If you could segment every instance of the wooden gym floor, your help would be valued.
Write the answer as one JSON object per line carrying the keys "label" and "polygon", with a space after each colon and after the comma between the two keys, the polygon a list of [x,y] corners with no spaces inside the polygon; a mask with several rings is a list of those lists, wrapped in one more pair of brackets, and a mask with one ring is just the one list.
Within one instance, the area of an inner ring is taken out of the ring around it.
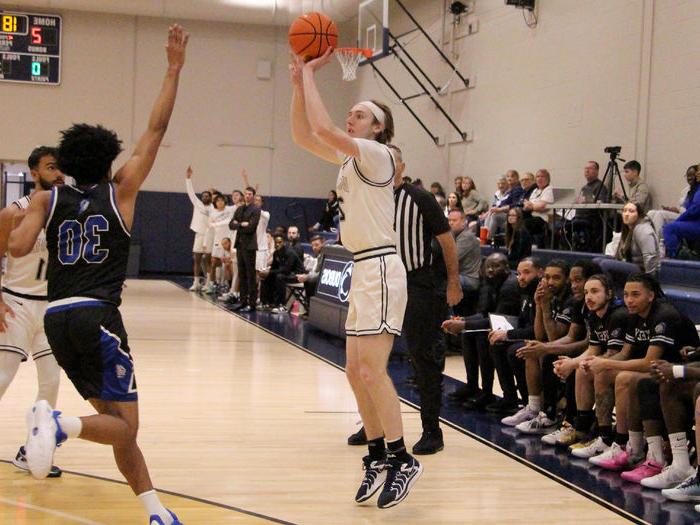
{"label": "wooden gym floor", "polygon": [[[406,501],[394,509],[378,510],[374,502],[358,507],[352,500],[361,477],[360,462],[365,447],[347,447],[346,436],[357,429],[358,418],[353,397],[341,370],[300,350],[295,346],[165,281],[128,281],[122,310],[136,364],[141,414],[140,442],[156,488],[167,491],[162,500],[187,524],[254,524],[268,522],[310,524],[410,524],[563,523],[575,516],[577,523],[624,523],[628,520],[528,467],[445,425],[445,451],[424,458],[425,473]],[[120,524],[146,523],[143,510],[116,468],[108,447],[73,439],[57,450],[56,463],[67,471],[61,479],[37,481],[5,462],[0,463],[0,524]],[[0,405],[0,459],[11,460],[25,436],[24,414],[35,398],[35,367],[25,362]],[[87,415],[92,412],[63,376],[57,407],[69,415]],[[403,405],[407,444],[412,445],[420,436],[420,418],[413,408]]]}

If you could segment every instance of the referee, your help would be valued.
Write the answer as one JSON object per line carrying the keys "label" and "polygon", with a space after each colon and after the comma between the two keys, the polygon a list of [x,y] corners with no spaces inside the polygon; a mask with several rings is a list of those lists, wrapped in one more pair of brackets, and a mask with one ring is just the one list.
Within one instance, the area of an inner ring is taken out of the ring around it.
{"label": "referee", "polygon": [[[398,251],[406,268],[408,297],[403,329],[407,342],[410,357],[416,372],[416,380],[421,401],[422,436],[413,448],[414,455],[433,454],[444,448],[443,438],[439,423],[442,393],[442,371],[444,360],[444,345],[440,344],[441,324],[448,316],[448,307],[458,304],[463,296],[459,280],[456,245],[443,211],[432,194],[401,179],[405,168],[400,148],[389,144],[394,155],[396,168],[394,177],[395,207],[394,228],[398,234]],[[431,246],[433,239],[437,240],[441,248],[447,273],[447,285],[445,289],[444,280],[435,278],[435,273],[444,274],[444,269],[433,272],[433,262]]]}

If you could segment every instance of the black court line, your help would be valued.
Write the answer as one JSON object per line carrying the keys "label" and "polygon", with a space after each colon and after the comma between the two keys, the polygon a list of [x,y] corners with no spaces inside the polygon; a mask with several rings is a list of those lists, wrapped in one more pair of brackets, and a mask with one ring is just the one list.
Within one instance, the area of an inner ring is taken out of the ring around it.
{"label": "black court line", "polygon": [[[492,442],[452,422],[441,417],[440,421],[451,428],[489,447],[548,478],[562,485],[593,502],[634,523],[642,525],[651,525],[650,523],[624,510],[596,495],[591,493],[568,481]],[[312,351],[294,342],[287,339],[250,319],[228,309],[224,306],[209,300],[201,295],[197,294],[200,299],[258,328],[318,359],[344,372],[343,367]],[[400,401],[416,409],[421,408],[416,404],[411,402],[403,397],[399,396]],[[188,291],[185,287],[173,281],[167,281],[181,289]]]}
{"label": "black court line", "polygon": [[[157,492],[169,495],[228,510],[265,520],[282,525],[297,525],[295,523],[264,515],[253,511],[249,511],[241,508],[193,496],[154,487]],[[110,478],[79,472],[67,470],[62,470],[64,473],[86,478],[98,480],[128,486],[127,482]],[[0,460],[0,463],[13,464],[8,460]]]}

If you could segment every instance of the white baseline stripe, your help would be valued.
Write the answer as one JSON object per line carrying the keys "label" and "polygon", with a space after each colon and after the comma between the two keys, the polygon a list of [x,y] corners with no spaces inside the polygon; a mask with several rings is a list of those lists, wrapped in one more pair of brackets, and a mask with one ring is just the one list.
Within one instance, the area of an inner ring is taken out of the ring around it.
{"label": "white baseline stripe", "polygon": [[73,521],[77,523],[81,523],[87,525],[108,525],[104,523],[92,521],[70,514],[40,506],[4,498],[0,497],[0,503],[3,503],[17,507],[41,512]]}

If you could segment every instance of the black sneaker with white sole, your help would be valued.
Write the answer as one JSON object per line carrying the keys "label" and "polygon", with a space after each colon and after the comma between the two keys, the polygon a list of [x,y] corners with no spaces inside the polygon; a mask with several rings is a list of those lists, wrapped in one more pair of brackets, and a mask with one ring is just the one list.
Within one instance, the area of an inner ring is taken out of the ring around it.
{"label": "black sneaker with white sole", "polygon": [[[16,457],[12,460],[12,464],[19,469],[28,472],[29,468],[27,464],[26,456],[26,452],[24,446],[21,446],[18,451]],[[47,478],[56,478],[61,477],[62,471],[58,466],[52,466]]]}
{"label": "black sneaker with white sole", "polygon": [[363,458],[364,477],[355,497],[356,503],[362,503],[370,498],[383,486],[387,476],[387,467],[386,460],[372,460],[369,455]]}
{"label": "black sneaker with white sole", "polygon": [[393,457],[389,457],[387,460],[388,471],[386,480],[382,491],[378,499],[378,508],[388,508],[397,505],[407,497],[413,485],[418,479],[422,473],[423,469],[422,465],[413,457],[409,457],[408,462],[403,462]]}

